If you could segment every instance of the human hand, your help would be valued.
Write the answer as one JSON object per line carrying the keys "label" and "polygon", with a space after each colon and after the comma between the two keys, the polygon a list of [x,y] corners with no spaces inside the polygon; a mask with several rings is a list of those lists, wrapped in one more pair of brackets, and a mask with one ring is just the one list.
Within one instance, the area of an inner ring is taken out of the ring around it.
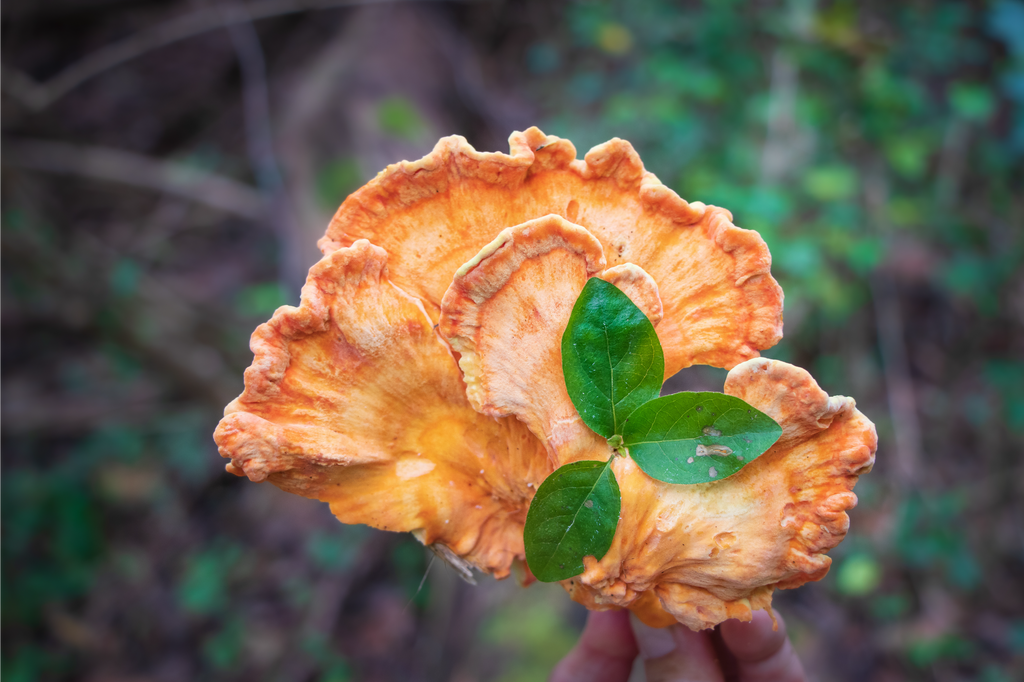
{"label": "human hand", "polygon": [[549,682],[627,682],[635,658],[639,655],[643,661],[648,682],[807,682],[802,666],[787,636],[784,623],[776,612],[779,629],[773,632],[771,616],[762,611],[755,612],[751,623],[728,620],[718,628],[717,647],[713,631],[693,632],[681,624],[657,630],[644,625],[624,611],[591,612],[578,644],[555,668]]}

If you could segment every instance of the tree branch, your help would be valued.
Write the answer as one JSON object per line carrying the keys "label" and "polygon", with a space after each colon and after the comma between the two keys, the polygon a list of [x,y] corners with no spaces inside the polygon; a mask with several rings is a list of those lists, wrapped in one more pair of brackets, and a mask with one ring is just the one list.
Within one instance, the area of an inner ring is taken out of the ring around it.
{"label": "tree branch", "polygon": [[42,111],[84,82],[110,69],[161,47],[223,27],[227,23],[240,23],[305,11],[401,2],[470,2],[474,0],[258,0],[245,6],[245,12],[233,12],[226,16],[222,15],[222,8],[216,6],[202,9],[139,32],[85,56],[45,82],[39,83],[23,72],[8,66],[0,66],[0,87],[33,111]]}
{"label": "tree branch", "polygon": [[266,204],[259,192],[243,183],[178,163],[160,160],[129,152],[101,147],[81,146],[51,141],[20,139],[4,140],[2,164],[57,174],[74,175],[149,189],[178,196],[229,213],[253,220],[263,220],[266,216]]}
{"label": "tree branch", "polygon": [[272,226],[277,235],[280,247],[279,280],[289,293],[299,292],[304,282],[308,266],[300,242],[300,236],[275,151],[271,118],[269,90],[265,57],[259,38],[244,5],[233,3],[222,6],[222,20],[236,54],[242,77],[243,112],[248,155],[257,182],[269,208]]}

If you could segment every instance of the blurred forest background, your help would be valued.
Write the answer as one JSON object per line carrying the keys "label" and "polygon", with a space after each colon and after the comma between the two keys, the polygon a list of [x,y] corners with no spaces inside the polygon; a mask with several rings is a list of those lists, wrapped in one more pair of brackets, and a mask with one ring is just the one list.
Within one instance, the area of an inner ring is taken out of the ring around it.
{"label": "blurred forest background", "polygon": [[[436,563],[418,592],[430,555],[411,538],[339,525],[322,505],[226,475],[210,436],[225,404],[241,391],[250,332],[280,304],[293,304],[329,217],[346,195],[390,162],[421,157],[441,135],[464,134],[478,149],[507,151],[508,133],[534,124],[573,141],[580,152],[615,135],[632,141],[648,168],[685,198],[728,207],[740,226],[759,230],[773,251],[774,273],[786,291],[786,339],[766,354],[808,367],[828,392],[854,396],[880,429],[877,467],[856,487],[862,503],[824,581],[776,596],[800,653],[816,681],[909,680],[1008,682],[1024,676],[1024,2],[835,1],[393,2],[310,0],[5,0],[2,10],[2,674],[5,682],[41,680],[522,681],[541,680],[572,644],[586,615],[551,585],[521,590],[511,581],[469,587]],[[724,372],[694,367],[673,380],[674,388],[720,390]]]}

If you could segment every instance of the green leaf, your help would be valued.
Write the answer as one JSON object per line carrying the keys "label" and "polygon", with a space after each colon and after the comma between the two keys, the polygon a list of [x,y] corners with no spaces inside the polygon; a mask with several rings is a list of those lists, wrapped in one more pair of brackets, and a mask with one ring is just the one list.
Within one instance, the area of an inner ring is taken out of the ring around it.
{"label": "green leaf", "polygon": [[712,392],[685,392],[659,398],[646,404],[634,412],[627,423],[623,437],[630,455],[642,470],[655,479],[670,483],[693,484],[720,480],[735,473],[774,444],[781,435],[782,429],[774,420],[737,397]]}
{"label": "green leaf", "polygon": [[578,575],[584,571],[583,557],[591,555],[598,559],[602,558],[611,545],[618,522],[621,505],[619,488],[611,467],[612,458],[608,462],[592,461],[575,462],[561,467],[551,474],[540,486],[529,508],[524,530],[524,538],[527,562],[535,577],[542,582],[554,582]]}
{"label": "green leaf", "polygon": [[664,355],[653,325],[643,312],[617,287],[598,278],[591,278],[577,300],[562,338],[562,360],[567,392],[585,424],[599,434],[607,438],[622,433],[623,425],[631,413],[643,404],[659,395],[664,376]]}

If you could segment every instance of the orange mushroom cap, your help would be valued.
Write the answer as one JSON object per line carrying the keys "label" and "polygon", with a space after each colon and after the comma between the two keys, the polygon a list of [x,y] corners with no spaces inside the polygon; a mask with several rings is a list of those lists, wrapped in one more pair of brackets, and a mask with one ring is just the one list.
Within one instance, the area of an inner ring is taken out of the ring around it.
{"label": "orange mushroom cap", "polygon": [[535,489],[555,468],[571,461],[609,458],[609,444],[582,423],[566,392],[561,363],[561,336],[578,295],[589,277],[601,277],[622,289],[653,322],[665,352],[666,376],[697,362],[731,369],[725,389],[778,420],[784,433],[774,447],[730,478],[687,487],[654,481],[624,457],[612,464],[622,495],[622,513],[611,548],[601,560],[585,557],[585,573],[563,583],[573,598],[591,608],[630,608],[649,624],[683,623],[698,630],[770,605],[772,590],[822,578],[830,563],[824,553],[845,535],[857,476],[870,468],[876,445],[874,428],[848,398],[829,398],[803,369],[756,357],[781,337],[782,291],[769,273],[770,255],[759,234],[735,227],[727,210],[682,200],[646,171],[629,143],[614,139],[577,160],[572,143],[531,129],[511,136],[512,155],[478,153],[460,137],[444,138],[425,159],[392,165],[343,203],[320,242],[324,258],[310,270],[299,307],[283,307],[251,337],[255,360],[245,375],[245,390],[227,409],[214,437],[230,472],[326,502],[341,521],[413,533],[424,543],[439,546],[448,558],[504,578],[523,555],[523,523]]}
{"label": "orange mushroom cap", "polygon": [[632,262],[651,275],[659,288],[664,308],[658,334],[665,351],[666,378],[695,363],[729,368],[776,344],[782,336],[782,290],[770,274],[771,256],[759,234],[733,226],[728,210],[684,201],[645,168],[630,143],[616,138],[594,148],[580,161],[571,142],[532,128],[510,136],[511,154],[477,152],[460,135],[441,139],[430,154],[418,161],[393,164],[343,202],[318,245],[325,254],[364,237],[389,252],[396,285],[422,300],[432,319],[438,320],[440,304],[456,270],[488,245],[502,229],[553,213],[586,229],[600,242],[608,267]]}

